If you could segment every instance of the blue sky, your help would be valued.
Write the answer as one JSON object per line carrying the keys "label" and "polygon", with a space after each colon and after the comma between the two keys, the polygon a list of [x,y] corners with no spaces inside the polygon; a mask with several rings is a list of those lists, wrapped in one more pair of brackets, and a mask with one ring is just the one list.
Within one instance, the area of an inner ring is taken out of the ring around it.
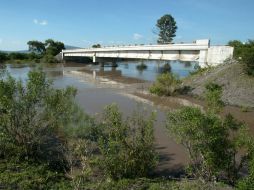
{"label": "blue sky", "polygon": [[99,42],[104,45],[123,44],[147,44],[156,42],[156,37],[153,31],[155,27],[156,20],[165,14],[171,14],[176,20],[178,26],[177,35],[174,42],[190,42],[196,39],[210,38],[213,44],[224,44],[233,39],[238,39],[244,41],[248,39],[254,39],[254,0],[1,0],[0,5],[0,50],[20,50],[27,49],[26,41],[33,40],[44,40],[50,38],[57,40],[62,41],[66,44],[81,47],[87,47]]}

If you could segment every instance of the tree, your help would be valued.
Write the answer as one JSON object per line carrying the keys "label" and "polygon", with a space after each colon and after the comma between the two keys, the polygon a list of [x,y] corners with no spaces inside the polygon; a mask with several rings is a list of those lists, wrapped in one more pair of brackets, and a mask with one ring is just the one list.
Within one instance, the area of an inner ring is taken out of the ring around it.
{"label": "tree", "polygon": [[229,45],[233,47],[234,47],[234,56],[235,58],[240,60],[243,63],[245,72],[249,75],[254,76],[254,40],[249,40],[245,43],[241,43],[243,42],[237,40],[233,40],[233,41],[228,42],[228,46]]}
{"label": "tree", "polygon": [[8,54],[3,52],[0,52],[0,63],[3,63],[8,60]]}
{"label": "tree", "polygon": [[41,54],[45,53],[46,50],[45,47],[44,43],[39,41],[28,41],[27,43],[29,47],[29,51]]}
{"label": "tree", "polygon": [[164,44],[171,43],[173,39],[176,35],[175,35],[177,28],[175,20],[170,14],[167,14],[161,17],[161,18],[157,20],[157,22],[156,26],[159,31],[158,37],[159,35],[159,37],[157,41],[160,44]]}
{"label": "tree", "polygon": [[101,48],[101,45],[99,44],[96,44],[92,45],[92,48]]}
{"label": "tree", "polygon": [[50,55],[55,56],[60,53],[63,49],[65,49],[64,43],[57,41],[55,41],[51,39],[47,39],[45,42],[46,52],[46,54]]}

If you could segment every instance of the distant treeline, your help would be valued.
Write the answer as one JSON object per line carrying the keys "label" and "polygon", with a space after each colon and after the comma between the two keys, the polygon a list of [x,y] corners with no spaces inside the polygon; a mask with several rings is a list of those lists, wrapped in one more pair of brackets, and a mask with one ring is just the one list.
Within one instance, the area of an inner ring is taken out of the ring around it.
{"label": "distant treeline", "polygon": [[64,43],[52,40],[53,39],[49,39],[44,42],[36,41],[31,41],[27,42],[28,46],[28,53],[14,52],[9,53],[5,52],[0,52],[0,63],[4,63],[9,62],[14,63],[31,62],[38,63],[42,62],[49,63],[57,63],[58,61],[55,56],[59,54],[62,50],[63,49],[65,49]]}
{"label": "distant treeline", "polygon": [[33,52],[29,53],[12,52],[11,53],[1,52],[0,53],[0,63],[12,62],[17,63],[25,61],[34,62],[39,63],[41,58],[42,58],[42,56]]}

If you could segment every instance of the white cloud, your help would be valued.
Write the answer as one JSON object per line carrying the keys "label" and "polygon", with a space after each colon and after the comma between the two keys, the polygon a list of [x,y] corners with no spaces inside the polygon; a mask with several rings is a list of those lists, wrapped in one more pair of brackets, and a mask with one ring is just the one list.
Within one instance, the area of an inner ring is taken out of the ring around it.
{"label": "white cloud", "polygon": [[144,37],[140,34],[136,33],[133,34],[133,39],[135,40],[139,40],[143,38]]}
{"label": "white cloud", "polygon": [[40,25],[47,25],[49,23],[45,20],[44,20],[40,22]]}
{"label": "white cloud", "polygon": [[37,19],[35,19],[33,20],[34,24],[39,25],[40,25],[44,26],[48,24],[48,21],[46,20],[41,20],[41,21]]}
{"label": "white cloud", "polygon": [[3,40],[4,39],[0,38],[0,44],[2,44]]}

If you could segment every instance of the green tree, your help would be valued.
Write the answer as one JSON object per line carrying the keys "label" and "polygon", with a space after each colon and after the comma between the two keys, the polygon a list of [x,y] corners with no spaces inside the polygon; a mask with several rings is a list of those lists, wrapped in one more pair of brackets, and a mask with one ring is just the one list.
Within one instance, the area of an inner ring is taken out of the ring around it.
{"label": "green tree", "polygon": [[96,44],[92,45],[92,48],[101,48],[101,45],[99,44]]}
{"label": "green tree", "polygon": [[251,76],[254,76],[254,45],[253,41],[247,41],[249,42],[245,44],[245,47],[242,54],[242,61],[244,65],[244,68],[247,74]]}
{"label": "green tree", "polygon": [[47,55],[50,55],[55,56],[60,53],[63,49],[65,49],[64,43],[57,41],[55,41],[51,39],[47,39],[45,42],[46,52]]}
{"label": "green tree", "polygon": [[0,63],[3,63],[8,60],[8,54],[3,52],[0,52]]}
{"label": "green tree", "polygon": [[249,75],[252,76],[254,76],[254,40],[249,40],[245,43],[241,43],[243,42],[236,40],[232,40],[234,41],[231,41],[227,44],[229,45],[233,47],[234,47],[234,57],[239,60],[243,63],[245,72]]}
{"label": "green tree", "polygon": [[158,31],[159,31],[158,34],[159,37],[157,41],[160,44],[164,44],[171,43],[173,39],[176,35],[175,35],[177,28],[176,22],[174,18],[169,14],[167,14],[158,19],[156,26]]}
{"label": "green tree", "polygon": [[228,44],[230,46],[234,47],[234,57],[238,59],[238,58],[242,56],[242,52],[244,45],[241,41],[237,40],[231,40],[233,41],[229,41]]}
{"label": "green tree", "polygon": [[41,54],[45,53],[46,50],[45,45],[43,42],[37,41],[28,41],[27,44],[29,47],[29,51]]}

